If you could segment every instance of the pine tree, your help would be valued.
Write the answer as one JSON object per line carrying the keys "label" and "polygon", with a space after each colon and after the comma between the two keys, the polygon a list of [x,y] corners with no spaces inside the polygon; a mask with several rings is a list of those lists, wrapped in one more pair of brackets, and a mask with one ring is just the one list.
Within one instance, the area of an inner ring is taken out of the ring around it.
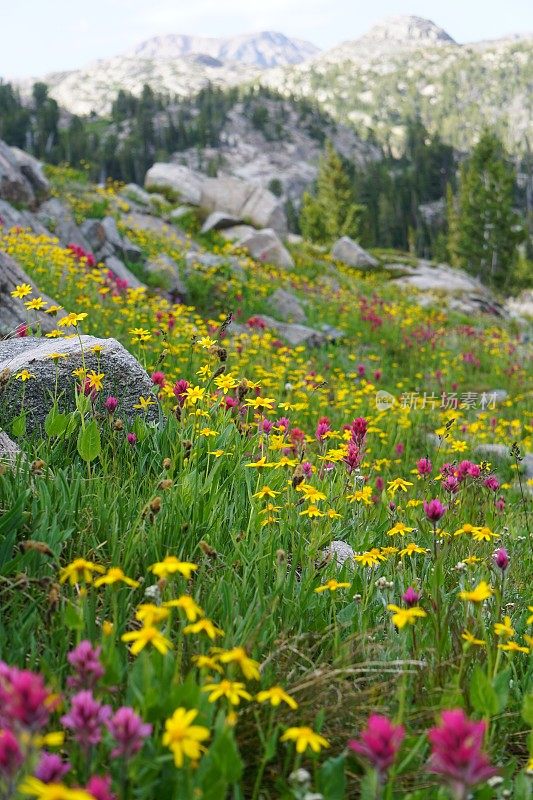
{"label": "pine tree", "polygon": [[300,225],[304,237],[325,244],[329,244],[339,237],[346,235],[356,238],[359,234],[361,218],[364,208],[356,203],[350,180],[344,168],[343,162],[331,144],[327,141],[324,153],[320,159],[315,196],[305,192],[302,201]]}
{"label": "pine tree", "polygon": [[461,171],[457,206],[458,228],[455,242],[451,239],[449,244],[453,261],[485,281],[501,286],[510,274],[516,261],[518,244],[524,239],[524,231],[513,208],[515,179],[514,169],[505,161],[502,143],[493,133],[485,132]]}

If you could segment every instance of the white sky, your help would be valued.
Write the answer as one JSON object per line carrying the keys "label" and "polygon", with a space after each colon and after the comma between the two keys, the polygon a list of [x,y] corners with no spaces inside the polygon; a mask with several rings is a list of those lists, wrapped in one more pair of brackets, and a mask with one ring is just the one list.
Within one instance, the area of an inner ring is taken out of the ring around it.
{"label": "white sky", "polygon": [[392,14],[414,14],[432,19],[459,42],[501,37],[508,33],[533,31],[533,2],[529,0],[398,0],[262,0],[89,0],[0,0],[0,76],[5,78],[39,76],[51,71],[80,67],[96,59],[115,55],[154,35],[174,33],[220,36],[263,30],[276,30],[292,36],[309,40],[326,49],[341,41],[358,37],[382,17]]}

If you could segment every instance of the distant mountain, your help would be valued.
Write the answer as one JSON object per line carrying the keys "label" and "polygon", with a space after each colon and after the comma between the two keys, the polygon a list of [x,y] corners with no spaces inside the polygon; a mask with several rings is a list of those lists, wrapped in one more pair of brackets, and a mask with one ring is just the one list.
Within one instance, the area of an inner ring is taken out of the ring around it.
{"label": "distant mountain", "polygon": [[214,38],[180,35],[169,35],[154,37],[145,41],[133,49],[131,56],[143,58],[170,60],[200,54],[209,56],[223,63],[234,62],[264,69],[303,62],[320,52],[319,48],[308,42],[297,39],[292,39],[279,32],[266,31],[253,34],[246,34],[234,37]]}
{"label": "distant mountain", "polygon": [[[84,115],[92,113],[108,114],[119,89],[124,89],[139,96],[145,83],[158,92],[180,96],[189,96],[196,93],[208,83],[227,87],[251,81],[259,77],[261,71],[275,67],[298,64],[321,52],[313,44],[274,32],[260,32],[232,37],[214,38],[179,35],[167,35],[148,39],[129,52],[112,58],[99,60],[79,70],[49,74],[40,79],[49,85],[52,95],[60,105],[73,113]],[[21,82],[22,91],[29,92],[34,79]]]}
{"label": "distant mountain", "polygon": [[447,33],[432,22],[418,17],[389,17],[358,39],[345,42],[299,65],[271,70],[261,77],[261,82],[285,94],[313,98],[336,119],[353,126],[361,133],[371,129],[379,140],[397,150],[402,149],[407,119],[418,115],[430,131],[438,131],[444,140],[463,150],[469,150],[485,126],[495,127],[511,151],[522,152],[533,139],[533,112],[531,86],[533,79],[533,39],[526,35],[476,44],[460,45]]}
{"label": "distant mountain", "polygon": [[[77,114],[108,114],[119,88],[140,96],[144,84],[149,84],[155,91],[177,97],[194,95],[208,83],[223,87],[262,84],[287,96],[306,97],[319,104],[330,116],[366,137],[371,129],[376,139],[395,153],[402,152],[407,119],[419,116],[426,127],[460,150],[469,150],[485,126],[495,128],[511,152],[523,153],[533,140],[533,58],[533,38],[527,35],[511,36],[498,40],[461,45],[432,21],[414,16],[398,16],[386,18],[358,39],[348,40],[322,53],[313,45],[272,31],[224,38],[171,35],[151,38],[124,55],[96,62],[83,69],[44,76],[54,98],[66,109]],[[23,89],[28,92],[32,84],[27,81]]]}

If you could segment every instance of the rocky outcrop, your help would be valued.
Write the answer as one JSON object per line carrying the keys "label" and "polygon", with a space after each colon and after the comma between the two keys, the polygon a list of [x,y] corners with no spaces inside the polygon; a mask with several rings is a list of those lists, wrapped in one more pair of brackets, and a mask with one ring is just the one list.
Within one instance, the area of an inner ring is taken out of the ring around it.
{"label": "rocky outcrop", "polygon": [[305,345],[311,347],[316,347],[339,341],[343,336],[342,332],[329,326],[322,330],[317,330],[301,324],[293,324],[282,322],[269,316],[261,314],[256,318],[261,321],[263,328],[276,334],[293,346]]}
{"label": "rocky outcrop", "polygon": [[282,205],[279,199],[267,189],[255,184],[227,175],[220,174],[217,178],[205,179],[202,186],[200,205],[207,212],[223,212],[232,216],[237,219],[247,221],[257,228],[270,228],[283,235],[287,232],[287,219]]}
{"label": "rocky outcrop", "polygon": [[6,143],[0,140],[0,198],[12,203],[25,204],[32,208],[49,193],[49,184],[43,173],[40,163],[31,156],[16,148],[9,147]]}
{"label": "rocky outcrop", "polygon": [[412,298],[421,305],[426,306],[445,303],[449,309],[466,314],[488,313],[503,317],[507,314],[503,305],[499,303],[489,289],[478,280],[460,269],[454,268],[446,264],[437,264],[421,259],[415,264],[387,264],[383,266],[385,270],[399,273],[401,277],[394,279],[394,283],[400,286],[418,290],[418,294]]}
{"label": "rocky outcrop", "polygon": [[17,444],[10,439],[5,432],[0,430],[0,463],[5,463],[12,464],[16,462],[17,458],[21,453],[21,451]]}
{"label": "rocky outcrop", "polygon": [[275,231],[271,228],[267,228],[262,230],[257,230],[252,229],[247,233],[236,241],[236,246],[247,250],[252,257],[257,260],[266,263],[285,269],[290,269],[294,266],[294,262],[289,252],[284,246]]}
{"label": "rocky outcrop", "polygon": [[306,315],[302,305],[295,295],[279,287],[273,294],[268,297],[267,302],[279,319],[286,322],[292,322],[301,323],[305,322]]}
{"label": "rocky outcrop", "polygon": [[521,292],[517,297],[509,298],[505,304],[505,308],[511,317],[516,318],[523,318],[531,320],[533,319],[533,290],[529,289]]}
{"label": "rocky outcrop", "polygon": [[[50,306],[57,305],[53,300],[40,292],[27,274],[12,257],[0,250],[0,336],[7,336],[14,333],[20,325],[24,325],[28,323],[33,326],[38,326],[44,332],[49,332],[56,326],[57,318],[40,311],[28,311],[24,305],[24,300],[12,297],[11,292],[15,290],[17,285],[27,284],[32,287],[32,297],[40,297]],[[61,311],[57,316],[62,316]]]}
{"label": "rocky outcrop", "polygon": [[183,301],[188,297],[188,290],[181,277],[179,268],[175,261],[169,256],[161,252],[156,258],[147,261],[144,265],[144,269],[153,279],[156,285],[167,293],[170,300],[174,302]]}
{"label": "rocky outcrop", "polygon": [[37,214],[38,219],[44,227],[59,239],[60,243],[64,246],[72,244],[82,247],[84,251],[91,252],[91,248],[89,243],[76,224],[70,211],[65,204],[56,198],[51,198],[41,205]]}
{"label": "rocky outcrop", "polygon": [[[145,230],[158,235],[166,239],[183,244],[187,243],[187,238],[184,233],[174,226],[167,223],[160,218],[137,212],[133,212],[125,215],[121,219],[121,223],[130,230]],[[189,241],[188,247],[192,246]]]}
{"label": "rocky outcrop", "polygon": [[[102,396],[115,395],[119,401],[118,413],[129,416],[135,413],[134,405],[138,403],[140,396],[148,397],[152,395],[152,384],[150,378],[133,356],[116,339],[102,339],[84,335],[70,339],[21,338],[0,342],[0,373],[7,370],[11,376],[0,395],[0,424],[5,425],[21,411],[22,383],[14,377],[23,370],[27,370],[33,376],[24,383],[24,408],[27,412],[27,429],[43,424],[56,391],[56,370],[58,375],[57,384],[60,393],[59,404],[62,409],[72,411],[75,407],[76,378],[72,375],[72,371],[82,366],[82,348],[85,368],[104,374]],[[51,353],[61,353],[66,355],[55,362],[50,359]],[[97,353],[92,350],[96,345],[103,349]]]}
{"label": "rocky outcrop", "polygon": [[20,210],[15,208],[5,200],[0,200],[0,227],[7,231],[13,228],[29,229],[34,233],[38,235],[49,235],[49,231],[45,228],[34,213],[24,209]]}
{"label": "rocky outcrop", "polygon": [[242,219],[233,216],[224,212],[216,211],[209,214],[201,229],[201,233],[206,233],[212,230],[221,230],[233,227],[241,223]]}
{"label": "rocky outcrop", "polygon": [[342,236],[335,244],[332,250],[331,254],[333,258],[349,266],[361,269],[371,268],[379,266],[379,262],[366,251],[356,242],[347,236]]}
{"label": "rocky outcrop", "polygon": [[187,167],[176,164],[157,162],[148,171],[145,178],[145,185],[146,189],[163,190],[170,190],[179,200],[196,206],[200,205],[203,184],[207,178]]}
{"label": "rocky outcrop", "polygon": [[20,171],[26,178],[29,182],[33,190],[36,201],[44,200],[48,196],[50,189],[50,185],[48,179],[44,176],[43,165],[36,158],[17,147],[11,147],[11,151]]}
{"label": "rocky outcrop", "polygon": [[104,263],[106,267],[115,279],[118,279],[128,287],[134,289],[142,287],[146,288],[144,283],[135,276],[118,257],[113,255],[106,258]]}

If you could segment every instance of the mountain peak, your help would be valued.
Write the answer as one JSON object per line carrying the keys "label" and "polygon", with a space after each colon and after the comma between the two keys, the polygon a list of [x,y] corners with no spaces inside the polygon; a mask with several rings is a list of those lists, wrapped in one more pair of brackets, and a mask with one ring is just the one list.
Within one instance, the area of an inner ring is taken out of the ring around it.
{"label": "mountain peak", "polygon": [[452,37],[443,29],[430,20],[417,16],[399,15],[385,18],[370,29],[359,41],[367,43],[385,44],[389,42],[395,44],[456,44]]}
{"label": "mountain peak", "polygon": [[154,37],[143,42],[130,53],[135,57],[162,60],[172,60],[192,55],[208,56],[224,63],[235,62],[254,67],[267,68],[299,63],[319,53],[319,48],[308,42],[290,38],[281,33],[273,31],[260,31],[260,32],[220,38],[172,34]]}

